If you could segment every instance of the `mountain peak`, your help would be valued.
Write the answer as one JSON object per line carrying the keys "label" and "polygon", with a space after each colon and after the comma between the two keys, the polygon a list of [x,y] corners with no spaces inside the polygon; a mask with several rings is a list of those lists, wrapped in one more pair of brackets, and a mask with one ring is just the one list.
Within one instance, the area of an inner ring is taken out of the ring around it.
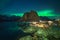
{"label": "mountain peak", "polygon": [[24,13],[23,18],[22,16],[23,21],[39,21],[39,17],[36,11],[30,10],[32,11]]}

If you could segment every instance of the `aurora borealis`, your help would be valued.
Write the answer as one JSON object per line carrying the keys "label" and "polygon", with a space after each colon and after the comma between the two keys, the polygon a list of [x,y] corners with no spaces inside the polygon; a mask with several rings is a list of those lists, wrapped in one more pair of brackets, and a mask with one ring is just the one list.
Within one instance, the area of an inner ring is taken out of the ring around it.
{"label": "aurora borealis", "polygon": [[55,16],[55,13],[54,15],[53,10],[46,10],[42,11],[39,11],[38,14],[40,16]]}
{"label": "aurora borealis", "polygon": [[[55,14],[53,10],[43,10],[41,11],[37,11],[38,15],[41,16],[59,16]],[[25,14],[23,13],[19,13],[17,14],[12,14],[10,15],[21,16],[21,17]]]}
{"label": "aurora borealis", "polygon": [[0,0],[0,16],[1,14],[4,15],[8,15],[9,16],[10,15],[23,16],[23,15],[25,12],[29,12],[29,11],[33,10],[37,12],[39,16],[60,16],[60,2],[57,0],[28,0],[30,1],[26,0]]}

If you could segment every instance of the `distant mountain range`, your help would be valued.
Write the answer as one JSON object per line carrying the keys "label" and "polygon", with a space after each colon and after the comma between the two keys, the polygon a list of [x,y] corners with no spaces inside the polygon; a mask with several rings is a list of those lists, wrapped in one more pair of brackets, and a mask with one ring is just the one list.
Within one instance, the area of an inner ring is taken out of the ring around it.
{"label": "distant mountain range", "polygon": [[5,15],[0,15],[0,22],[7,22],[16,21],[20,19],[22,18],[18,16],[11,16],[9,17]]}

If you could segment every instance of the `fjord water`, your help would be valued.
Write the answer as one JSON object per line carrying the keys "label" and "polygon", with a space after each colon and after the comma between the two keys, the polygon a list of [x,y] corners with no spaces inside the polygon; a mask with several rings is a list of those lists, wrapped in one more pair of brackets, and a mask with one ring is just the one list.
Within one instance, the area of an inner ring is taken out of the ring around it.
{"label": "fjord water", "polygon": [[15,40],[17,38],[18,34],[18,33],[22,33],[22,32],[18,30],[17,22],[0,22],[0,40]]}

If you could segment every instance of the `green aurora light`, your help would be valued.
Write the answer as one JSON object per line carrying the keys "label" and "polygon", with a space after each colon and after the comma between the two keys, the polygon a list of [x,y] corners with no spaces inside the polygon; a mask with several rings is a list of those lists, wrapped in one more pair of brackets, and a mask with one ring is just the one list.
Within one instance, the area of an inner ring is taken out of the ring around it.
{"label": "green aurora light", "polygon": [[55,16],[55,13],[54,15],[53,10],[46,10],[42,11],[39,11],[37,12],[39,16]]}
{"label": "green aurora light", "polygon": [[16,14],[11,14],[12,17],[13,15],[22,17],[24,14],[23,13],[20,13]]}
{"label": "green aurora light", "polygon": [[[54,14],[54,11],[52,10],[44,10],[42,11],[37,11],[38,15],[41,16],[58,16],[60,15]],[[16,14],[10,14],[13,15],[22,17],[24,14],[22,13],[18,13]]]}

